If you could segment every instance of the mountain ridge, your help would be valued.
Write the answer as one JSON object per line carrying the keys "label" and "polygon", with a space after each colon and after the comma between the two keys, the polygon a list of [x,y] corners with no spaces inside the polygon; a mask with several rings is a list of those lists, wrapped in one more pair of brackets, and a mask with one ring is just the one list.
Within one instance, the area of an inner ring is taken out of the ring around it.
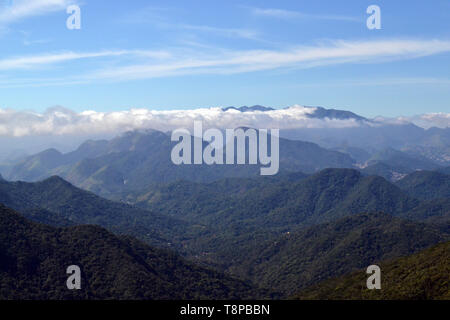
{"label": "mountain ridge", "polygon": [[294,232],[290,232],[256,247],[249,248],[231,268],[230,273],[240,275],[249,274],[251,280],[289,296],[294,294],[302,288],[325,279],[330,278],[377,263],[382,260],[404,256],[408,255],[435,244],[450,239],[450,234],[441,233],[437,228],[421,223],[412,222],[382,213],[371,213],[354,215]]}
{"label": "mountain ridge", "polygon": [[56,175],[45,180],[34,183],[0,181],[0,202],[16,210],[23,212],[29,218],[39,219],[48,216],[53,220],[60,221],[55,225],[80,224],[96,224],[116,232],[139,236],[150,243],[165,246],[170,242],[165,235],[176,234],[177,230],[183,227],[181,221],[123,203],[119,203],[104,199],[90,192],[77,188],[65,180]]}
{"label": "mountain ridge", "polygon": [[[194,299],[243,299],[257,296],[261,294],[247,283],[205,268],[193,265],[173,253],[154,248],[128,237],[120,239],[99,226],[76,226],[68,228],[55,228],[30,222],[14,211],[0,204],[0,261],[0,299],[37,299],[41,300],[80,299],[119,299],[124,300],[161,299],[165,300]],[[78,265],[82,272],[81,290],[68,290],[66,286],[66,268],[71,265]]]}
{"label": "mountain ridge", "polygon": [[347,275],[325,281],[307,288],[293,296],[292,299],[311,300],[450,300],[449,278],[450,270],[450,242],[445,242],[406,257],[384,261],[380,263],[381,273],[381,290],[368,290],[366,286],[366,281],[368,276],[363,269]]}
{"label": "mountain ridge", "polygon": [[[79,150],[59,157],[59,165],[49,165],[42,159],[40,154],[31,157],[12,168],[6,178],[11,181],[16,180],[36,181],[41,180],[53,175],[59,175],[79,187],[107,197],[111,197],[126,190],[139,190],[155,183],[166,183],[182,179],[200,182],[207,182],[229,177],[247,177],[260,175],[259,165],[190,165],[178,166],[172,163],[170,156],[173,145],[169,135],[158,131],[153,130],[144,132],[136,131],[127,133],[108,142],[105,148],[95,148],[97,156],[88,158],[84,157],[85,144],[81,146]],[[354,160],[346,154],[322,148],[313,143],[280,139],[280,162],[281,172],[297,171],[314,172],[327,167],[353,167]]]}

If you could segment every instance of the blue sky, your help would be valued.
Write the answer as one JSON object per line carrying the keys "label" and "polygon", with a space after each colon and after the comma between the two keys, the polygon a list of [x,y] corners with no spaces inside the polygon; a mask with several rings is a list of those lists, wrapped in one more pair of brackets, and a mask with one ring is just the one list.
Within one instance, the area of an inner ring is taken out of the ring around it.
{"label": "blue sky", "polygon": [[[117,111],[133,108],[146,108],[162,110],[217,106],[235,106],[259,104],[276,107],[284,107],[296,104],[347,109],[368,117],[409,115],[437,112],[450,112],[450,0],[418,1],[234,1],[205,1],[78,0],[0,0],[0,108],[41,112],[52,106],[59,105],[75,110]],[[81,7],[81,30],[66,29],[66,7],[75,3]],[[373,3],[381,8],[382,30],[370,30],[366,27],[367,7]]]}

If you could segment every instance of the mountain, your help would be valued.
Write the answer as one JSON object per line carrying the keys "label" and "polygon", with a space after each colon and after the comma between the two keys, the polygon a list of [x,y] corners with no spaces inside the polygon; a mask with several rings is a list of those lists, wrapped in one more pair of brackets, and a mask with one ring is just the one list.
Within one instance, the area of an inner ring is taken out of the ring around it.
{"label": "mountain", "polygon": [[263,112],[275,110],[275,109],[269,107],[265,107],[260,105],[257,105],[249,107],[247,106],[243,106],[238,108],[234,107],[229,107],[221,109],[224,111],[232,110],[236,110],[242,112],[263,111],[261,112]]}
{"label": "mountain", "polygon": [[[163,185],[155,186],[146,191],[132,195],[127,195],[125,199],[139,206],[191,224],[197,235],[192,234],[184,240],[184,248],[187,255],[222,270],[231,272],[244,263],[238,257],[246,257],[252,252],[256,252],[261,243],[276,242],[279,237],[289,232],[291,234],[301,229],[325,223],[332,223],[338,219],[350,218],[361,213],[373,214],[380,212],[401,218],[430,223],[436,231],[450,233],[450,203],[448,199],[421,201],[405,194],[400,188],[378,176],[365,176],[356,170],[348,169],[326,169],[313,175],[280,176],[276,177],[247,179],[228,179],[204,184],[184,181]],[[243,277],[250,276],[245,271],[237,274]]]}
{"label": "mountain", "polygon": [[368,214],[360,214],[304,229],[296,232],[288,232],[276,238],[271,238],[265,241],[260,241],[259,245],[245,247],[238,256],[223,256],[224,261],[233,261],[226,270],[241,277],[246,277],[262,286],[271,288],[288,296],[296,293],[302,288],[325,279],[344,274],[370,265],[386,259],[407,255],[450,238],[448,234],[443,233],[436,228],[423,224],[396,218],[391,215],[382,213],[372,213]]}
{"label": "mountain", "polygon": [[[417,206],[419,201],[406,195],[397,187],[380,177],[374,176],[363,176],[359,171],[351,169],[326,169],[310,176],[298,175],[294,178],[285,178],[278,180],[257,179],[258,183],[246,188],[242,188],[239,193],[227,192],[228,188],[220,182],[215,182],[205,185],[186,182],[178,182],[164,186],[156,187],[126,199],[141,207],[180,219],[187,220],[209,225],[219,223],[223,227],[239,224],[239,230],[247,226],[253,230],[264,228],[273,230],[279,228],[284,230],[296,226],[320,223],[348,215],[364,212],[372,212],[381,211],[395,215],[400,215],[404,212]],[[247,183],[240,180],[244,187]],[[208,192],[208,197],[203,196]]]}
{"label": "mountain", "polygon": [[[251,177],[260,175],[260,165],[186,165],[178,166],[172,163],[170,157],[172,148],[176,143],[171,142],[170,135],[156,131],[136,131],[127,133],[108,142],[104,141],[85,143],[77,150],[69,154],[63,155],[51,150],[31,157],[11,169],[7,177],[9,181],[20,180],[32,181],[44,179],[53,175],[59,175],[79,187],[110,198],[127,191],[141,190],[158,183],[167,183],[183,179],[198,182],[208,182],[228,177]],[[352,167],[354,160],[346,154],[321,148],[313,143],[280,139],[280,172],[296,172],[301,171],[311,173],[329,167]],[[54,155],[54,159],[46,160],[50,155]]]}
{"label": "mountain", "polygon": [[14,209],[22,212],[29,218],[39,222],[52,224],[57,226],[75,224],[94,224],[102,226],[118,233],[135,235],[150,243],[166,246],[170,242],[167,238],[176,235],[179,230],[185,230],[184,224],[177,220],[166,216],[138,208],[122,203],[118,203],[104,199],[92,193],[77,188],[59,177],[52,177],[41,182],[33,183],[0,181],[0,202]]}
{"label": "mountain", "polygon": [[5,181],[5,180],[0,173],[0,181]]}
{"label": "mountain", "polygon": [[[364,176],[354,169],[326,169],[313,175],[294,173],[270,177],[232,178],[206,183],[182,181],[166,184],[156,184],[140,192],[124,193],[118,202],[110,201],[78,188],[58,177],[53,177],[37,183],[13,182],[0,182],[0,202],[24,213],[28,218],[58,226],[77,224],[97,224],[119,234],[130,234],[152,245],[171,246],[188,256],[203,260],[214,265],[224,263],[222,256],[231,249],[237,253],[237,246],[253,239],[276,236],[301,228],[335,220],[364,212],[368,213],[381,211],[395,216],[446,222],[449,215],[448,203],[422,202],[405,194],[396,186],[378,176]],[[413,213],[418,216],[409,217]]]}
{"label": "mountain", "polygon": [[41,180],[50,176],[49,173],[54,172],[60,172],[66,166],[68,166],[84,159],[94,158],[112,151],[115,149],[109,148],[107,141],[103,140],[95,141],[89,140],[80,145],[77,150],[64,154],[55,149],[48,149],[34,155],[27,157],[16,164],[3,169],[4,172],[14,180],[33,181]]}
{"label": "mountain", "polygon": [[347,154],[349,155],[359,163],[365,163],[370,159],[371,155],[371,153],[370,153],[365,150],[361,148],[352,147],[347,145],[342,145],[344,146],[340,146],[332,148],[330,149],[332,150]]}
{"label": "mountain", "polygon": [[425,200],[443,198],[450,198],[450,175],[445,174],[435,171],[418,171],[408,175],[402,179],[396,182],[396,185],[409,195],[416,198]]}
{"label": "mountain", "polygon": [[434,199],[426,201],[421,202],[418,206],[403,214],[403,217],[411,220],[427,222],[436,225],[443,230],[450,233],[450,198],[442,198],[440,199]]}
{"label": "mountain", "polygon": [[241,252],[246,248],[253,248],[268,239],[272,240],[288,232],[363,213],[383,212],[390,215],[420,221],[434,222],[440,230],[445,231],[450,211],[450,202],[421,201],[407,195],[396,186],[380,177],[374,176],[364,176],[356,170],[348,169],[326,169],[318,173],[310,176],[303,175],[248,179],[230,179],[209,183],[178,182],[167,185],[156,186],[144,192],[126,196],[126,200],[139,206],[191,224],[198,234],[186,240],[184,244],[189,255],[220,268],[228,269],[235,265],[235,256],[246,256]]}
{"label": "mountain", "polygon": [[[314,111],[309,114],[308,113],[308,117],[313,118],[326,119],[324,118],[333,119],[337,119],[342,120],[353,119],[359,121],[369,121],[369,120],[352,112],[343,110],[331,109],[326,109],[322,107],[304,107],[307,108],[314,109]],[[232,110],[236,110],[242,112],[246,112],[259,111],[264,112],[276,110],[272,108],[259,105],[256,105],[251,107],[243,106],[238,108],[234,107],[229,107],[221,109],[224,111]],[[295,108],[295,107],[289,107],[284,109]]]}
{"label": "mountain", "polygon": [[375,154],[367,161],[369,165],[374,163],[381,162],[385,163],[394,167],[405,168],[412,170],[431,170],[439,168],[438,164],[424,157],[420,156],[416,156],[410,155],[404,152],[399,151],[392,148],[387,148],[380,151]]}
{"label": "mountain", "polygon": [[387,148],[374,154],[362,165],[359,166],[362,173],[369,175],[379,175],[390,181],[395,182],[416,171],[427,170],[438,170],[439,166],[436,162],[419,155],[414,155],[400,151],[391,148]]}
{"label": "mountain", "polygon": [[21,176],[23,180],[31,180],[37,177],[43,176],[52,169],[58,166],[66,164],[65,158],[60,152],[55,149],[48,149],[34,156],[29,157],[19,165],[15,167],[15,175]]}
{"label": "mountain", "polygon": [[368,277],[364,269],[353,273],[349,275],[330,280],[325,281],[317,285],[312,286],[302,291],[294,297],[298,299],[319,300],[325,299],[330,300],[436,300],[450,300],[450,242],[446,242],[407,257],[386,261],[380,263],[381,275],[381,290],[368,290],[366,287],[366,281]]}
{"label": "mountain", "polygon": [[419,155],[426,158],[430,159],[435,162],[443,166],[450,166],[450,127],[445,128],[437,128],[433,127],[425,131],[424,137],[416,143],[412,143],[404,147],[401,151],[414,155]]}
{"label": "mountain", "polygon": [[407,146],[402,149],[402,151],[410,155],[414,156],[418,156],[426,158],[442,166],[448,166],[450,163],[450,141],[447,143],[436,143],[440,146],[433,146],[419,145]]}
{"label": "mountain", "polygon": [[408,174],[413,172],[414,170],[409,168],[390,165],[384,162],[380,161],[377,161],[359,170],[366,175],[375,175],[380,176],[391,182],[395,182],[403,178]]}
{"label": "mountain", "polygon": [[[48,173],[54,171],[58,171],[57,168],[73,164],[84,159],[94,158],[112,152],[118,152],[123,151],[113,143],[109,144],[107,140],[101,140],[95,141],[91,140],[87,140],[74,151],[64,154],[55,149],[48,149],[34,155],[29,156],[15,164],[14,166],[10,166],[9,169],[4,169],[5,172],[15,180],[32,181],[41,180],[48,177]],[[20,179],[15,179],[16,177],[20,177]],[[7,172],[12,170],[12,172]]]}
{"label": "mountain", "polygon": [[437,169],[436,171],[437,171],[444,174],[450,175],[450,166],[448,166],[446,167]]}
{"label": "mountain", "polygon": [[410,156],[417,158],[425,158],[433,163],[440,165],[447,165],[450,158],[450,128],[443,129],[435,128],[425,129],[410,123],[396,124],[391,124],[383,120],[379,120],[359,121],[355,119],[349,119],[350,123],[344,127],[335,127],[303,128],[285,129],[280,131],[280,135],[286,139],[307,141],[315,143],[325,148],[338,148],[344,146],[363,149],[371,154],[376,153],[384,149],[390,148],[403,151]]}
{"label": "mountain", "polygon": [[310,118],[314,118],[325,119],[325,118],[332,119],[346,120],[351,119],[359,121],[369,121],[369,120],[352,112],[343,110],[331,109],[326,109],[322,107],[314,107],[315,111],[309,115]]}
{"label": "mountain", "polygon": [[[88,299],[162,299],[166,300],[177,299],[243,299],[257,296],[259,292],[248,284],[214,271],[193,265],[173,253],[151,247],[129,237],[119,238],[98,226],[79,226],[67,228],[55,228],[30,222],[12,210],[0,205],[0,281],[0,299],[31,299],[35,300]],[[68,290],[66,286],[67,275],[66,270],[69,265],[78,265],[82,271],[81,290]]]}
{"label": "mountain", "polygon": [[[315,174],[290,173],[269,177],[231,178],[205,183],[182,181],[174,182],[167,185],[155,184],[145,191],[123,194],[125,201],[133,202],[136,206],[111,201],[79,189],[57,176],[35,183],[0,181],[0,202],[22,212],[28,219],[60,226],[70,226],[76,224],[98,224],[117,234],[130,234],[152,245],[171,247],[198,264],[207,265],[224,272],[260,283],[286,295],[293,294],[302,287],[330,277],[363,267],[356,263],[405,255],[443,240],[450,229],[444,224],[448,222],[450,203],[445,199],[421,201],[407,195],[398,187],[378,176],[365,176],[353,169],[327,169]],[[393,216],[417,220],[411,222]],[[289,268],[291,264],[298,263],[298,268]],[[275,283],[275,278],[280,279],[279,285]],[[308,263],[303,261],[301,257],[306,257]],[[429,226],[419,221],[428,221]]]}

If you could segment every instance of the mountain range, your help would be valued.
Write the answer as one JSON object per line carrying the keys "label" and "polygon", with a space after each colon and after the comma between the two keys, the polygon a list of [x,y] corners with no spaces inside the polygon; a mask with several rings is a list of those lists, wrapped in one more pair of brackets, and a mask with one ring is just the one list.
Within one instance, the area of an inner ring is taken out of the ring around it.
{"label": "mountain range", "polygon": [[[401,117],[394,119],[380,117],[368,118],[346,110],[332,108],[328,109],[321,107],[308,107],[296,105],[282,109],[258,105],[250,107],[235,107],[192,110],[192,114],[196,114],[198,119],[208,122],[217,121],[218,129],[233,128],[243,126],[259,128],[279,128],[281,137],[292,140],[297,140],[315,143],[323,148],[334,149],[356,148],[364,150],[371,155],[387,148],[392,148],[413,155],[420,155],[440,165],[448,166],[450,162],[450,128],[445,114],[433,114],[414,117]],[[107,123],[101,131],[82,128],[69,132],[59,127],[61,123],[53,121],[58,118],[75,121],[70,127],[74,129],[87,121],[101,124],[103,120],[93,118],[88,114],[78,114],[62,107],[50,108],[42,117],[36,117],[36,121],[46,121],[53,123],[59,134],[50,132],[21,136],[22,130],[12,131],[0,137],[0,170],[4,170],[9,166],[31,155],[50,148],[55,148],[66,153],[74,149],[88,139],[110,139],[127,131],[148,129],[171,130],[185,126],[189,126],[185,120],[190,119],[190,113],[183,111],[168,114],[148,113],[154,115],[147,122],[140,118],[125,125],[112,126]],[[44,129],[46,124],[37,122],[36,128]],[[132,113],[130,117],[139,116]]]}
{"label": "mountain range", "polygon": [[[132,235],[151,245],[175,250],[193,262],[260,285],[283,297],[294,294],[301,289],[325,279],[344,274],[375,261],[407,255],[448,239],[450,202],[435,192],[437,197],[421,200],[407,194],[416,187],[414,176],[406,177],[399,187],[378,176],[365,176],[354,169],[327,169],[312,175],[293,173],[271,177],[233,178],[205,183],[183,181],[152,187],[142,193],[126,195],[126,201],[134,205],[107,200],[80,189],[57,177],[34,183],[0,181],[0,202],[22,212],[28,219],[57,226],[71,226],[81,224],[98,224],[119,235]],[[433,185],[434,172],[421,178],[433,189],[440,190],[441,184]],[[449,175],[440,178],[449,180]]]}
{"label": "mountain range", "polygon": [[[118,195],[142,190],[156,184],[174,182],[180,180],[200,182],[210,182],[232,177],[250,177],[260,175],[260,165],[191,165],[177,166],[171,162],[170,155],[173,145],[168,134],[157,131],[130,132],[111,140],[87,141],[74,151],[63,154],[53,148],[29,157],[15,164],[3,169],[3,175],[7,180],[38,181],[56,175],[60,176],[77,186],[111,199],[117,198]],[[314,143],[280,139],[280,173],[298,172],[313,173],[326,168],[355,168],[368,175],[378,175],[394,182],[417,170],[437,170],[443,167],[439,164],[420,155],[413,155],[390,148],[382,150],[372,155],[364,156],[364,151],[358,152],[353,149],[345,154],[346,149],[331,150],[320,147]]]}
{"label": "mountain range", "polygon": [[[352,125],[336,128],[282,129],[280,143],[280,172],[273,176],[260,176],[260,165],[174,165],[170,159],[173,143],[169,132],[150,130],[129,131],[109,140],[87,140],[73,151],[64,153],[52,148],[33,155],[0,164],[0,299],[244,299],[251,298],[348,299],[395,299],[448,298],[448,242],[450,238],[450,129],[424,129],[409,123],[394,124],[365,118],[348,111],[314,107],[304,116],[315,121],[338,121]],[[366,276],[364,268],[372,264],[382,265],[384,292],[369,292],[364,288]],[[65,289],[66,267],[72,264],[80,265],[83,273],[84,290],[72,292]],[[231,114],[270,114],[278,110],[262,106],[223,109]]]}
{"label": "mountain range", "polygon": [[[170,135],[157,131],[148,131],[142,132],[136,131],[127,133],[109,141],[88,141],[72,152],[63,154],[54,149],[50,149],[29,157],[23,161],[11,167],[5,175],[8,180],[38,181],[54,175],[59,175],[77,186],[104,196],[110,197],[115,194],[130,190],[141,190],[153,184],[172,182],[182,179],[201,182],[213,181],[228,177],[247,177],[260,175],[259,165],[190,165],[178,166],[172,163],[170,156],[175,143],[171,142]],[[280,167],[283,172],[295,171],[312,172],[329,167],[352,167],[354,160],[348,155],[335,151],[324,149],[312,143],[280,139]]]}
{"label": "mountain range", "polygon": [[[395,185],[378,176],[365,176],[353,169],[327,169],[310,176],[297,174],[263,179],[231,179],[205,184],[180,182],[157,188],[133,197],[129,196],[128,200],[138,205],[184,221],[197,224],[202,233],[188,244],[199,261],[205,261],[223,270],[268,286],[277,286],[277,291],[292,293],[302,285],[319,280],[320,275],[332,276],[340,273],[337,263],[344,260],[336,258],[346,254],[350,257],[341,269],[347,270],[358,267],[354,263],[369,260],[355,256],[366,254],[373,260],[381,259],[386,255],[401,256],[427,246],[427,244],[420,245],[422,239],[431,239],[429,245],[445,240],[450,229],[450,204],[447,198],[440,198],[436,191],[434,199],[418,200]],[[298,259],[307,259],[308,264],[299,264],[296,268],[288,269],[285,283],[279,273],[286,262],[288,266],[293,266],[297,256],[294,252],[300,252]],[[329,253],[322,246],[307,256],[307,251],[322,240],[328,239]],[[414,189],[414,184],[408,185],[408,176],[401,186],[407,190]],[[273,276],[272,280],[265,279],[271,267]],[[429,190],[433,194],[432,173],[430,177]],[[309,272],[307,278],[304,273],[309,264],[313,266]],[[381,250],[373,253],[372,245]],[[435,190],[440,190],[440,185],[434,185]],[[360,213],[368,222],[358,217]],[[387,241],[383,246],[378,241]],[[332,266],[329,272],[323,269]],[[286,242],[286,249],[280,244]],[[337,235],[343,230],[342,237]],[[449,182],[450,176],[444,176]],[[271,258],[264,252],[270,252]],[[398,251],[396,245],[402,247]],[[414,232],[419,238],[415,239]]]}

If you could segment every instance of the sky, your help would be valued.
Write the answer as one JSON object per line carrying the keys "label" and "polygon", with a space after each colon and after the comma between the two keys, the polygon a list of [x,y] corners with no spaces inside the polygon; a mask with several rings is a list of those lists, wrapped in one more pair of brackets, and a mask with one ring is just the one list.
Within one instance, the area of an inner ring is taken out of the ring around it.
{"label": "sky", "polygon": [[[101,0],[0,0],[0,110],[44,112],[53,106],[62,106],[80,114],[85,111],[112,112],[143,108],[164,111],[168,110],[251,105],[257,104],[279,108],[295,105],[319,106],[349,110],[367,117],[384,116],[388,117],[409,116],[430,113],[450,113],[450,0],[419,1],[337,0],[300,1],[191,0],[187,1]],[[381,11],[381,29],[369,29],[365,22],[370,15],[366,11],[370,5],[378,5]],[[66,11],[71,4],[80,6],[81,29],[68,29],[66,23],[71,14]]]}

